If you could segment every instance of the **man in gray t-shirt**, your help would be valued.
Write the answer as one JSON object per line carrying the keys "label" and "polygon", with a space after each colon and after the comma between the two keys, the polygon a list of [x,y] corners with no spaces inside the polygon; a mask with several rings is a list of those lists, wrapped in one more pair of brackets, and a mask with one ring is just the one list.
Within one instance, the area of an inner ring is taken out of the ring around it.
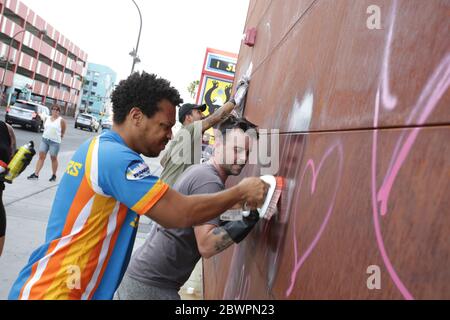
{"label": "man in gray t-shirt", "polygon": [[[234,243],[240,242],[252,229],[259,219],[259,214],[255,210],[250,216],[239,221],[224,222],[217,218],[199,226],[179,229],[166,229],[158,225],[155,231],[149,234],[144,244],[136,250],[132,257],[126,273],[117,292],[118,299],[179,299],[178,290],[187,281],[195,266],[201,257],[208,258],[220,252]],[[246,131],[255,127],[245,119],[237,119],[232,117],[220,125],[219,129],[223,138],[217,139],[214,155],[209,162],[189,167],[179,178],[175,184],[174,189],[185,195],[214,193],[224,190],[224,183],[229,175],[239,175],[247,160],[252,137]],[[228,159],[225,154],[232,155],[233,163],[222,163],[221,159]]]}

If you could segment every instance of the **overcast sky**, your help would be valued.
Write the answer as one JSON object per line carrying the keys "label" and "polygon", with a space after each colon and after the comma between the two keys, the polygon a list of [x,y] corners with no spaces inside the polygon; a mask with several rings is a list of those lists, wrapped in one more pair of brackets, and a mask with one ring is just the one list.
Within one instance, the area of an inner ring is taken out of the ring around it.
{"label": "overcast sky", "polygon": [[[191,81],[199,80],[205,52],[207,47],[238,53],[244,29],[249,0],[135,0],[141,10],[143,22],[138,54],[142,62],[136,65],[135,69],[155,73],[169,80],[180,92],[185,101],[191,100],[186,88]],[[126,78],[130,74],[132,62],[129,52],[136,46],[139,28],[139,16],[136,8],[131,0],[20,0],[29,7],[88,54],[88,61],[106,65],[116,71],[119,79]]]}

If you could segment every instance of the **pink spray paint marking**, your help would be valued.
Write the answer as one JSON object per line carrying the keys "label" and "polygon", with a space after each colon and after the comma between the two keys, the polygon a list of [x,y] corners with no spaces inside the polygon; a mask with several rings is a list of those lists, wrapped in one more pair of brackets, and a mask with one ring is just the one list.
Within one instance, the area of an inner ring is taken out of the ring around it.
{"label": "pink spray paint marking", "polygon": [[[375,232],[378,246],[384,263],[392,280],[401,293],[405,298],[409,300],[413,299],[412,296],[406,288],[398,276],[387,255],[382,236],[379,221],[378,211],[376,199],[376,168],[377,146],[377,130],[374,130],[372,150],[372,199],[373,215]],[[375,107],[376,113],[375,111],[374,122],[378,123],[378,116],[380,95],[380,91],[377,91]]]}
{"label": "pink spray paint marking", "polygon": [[[383,216],[387,214],[387,206],[391,190],[398,174],[412,148],[413,145],[421,129],[418,127],[411,130],[407,137],[403,132],[397,142],[390,165],[381,187],[377,194],[376,178],[377,148],[377,130],[374,130],[373,136],[372,159],[372,201],[374,224],[375,232],[379,249],[384,263],[392,280],[405,299],[410,300],[414,299],[412,295],[405,286],[397,274],[387,254],[381,232],[377,201],[381,203],[380,214]],[[407,120],[407,125],[412,124],[417,115],[416,125],[423,125],[438,103],[450,85],[450,55],[447,55],[440,64],[427,83],[418,100]],[[381,87],[377,92],[376,96],[374,122],[374,128],[377,128],[380,108],[380,92],[386,92],[387,74],[383,72],[383,78],[381,82]],[[387,70],[389,52],[392,39],[390,31],[388,38],[388,44],[383,63],[383,68]],[[392,109],[390,103],[394,101],[383,99],[383,104],[388,104],[387,108]]]}
{"label": "pink spray paint marking", "polygon": [[[421,112],[416,123],[420,126],[424,124],[426,120],[437,105],[439,100],[444,94],[448,88],[450,83],[450,54],[446,57],[431,77],[427,85],[420,95],[418,102],[414,108],[412,113],[416,113],[418,109]],[[399,151],[395,153],[392,159],[393,163],[389,169],[382,186],[379,191],[376,199],[381,202],[381,215],[385,215],[387,212],[387,205],[389,196],[394,182],[397,176],[399,171],[402,166],[414,143],[421,128],[413,128],[410,134],[408,134],[404,143]],[[403,139],[399,139],[396,149],[398,149],[401,144]],[[414,120],[410,117],[409,122]],[[376,117],[378,121],[378,114]]]}
{"label": "pink spray paint marking", "polygon": [[[413,297],[398,276],[387,254],[381,232],[377,200],[381,205],[380,212],[382,216],[387,215],[387,206],[391,190],[396,178],[408,155],[421,129],[422,128],[413,128],[407,136],[403,131],[397,141],[386,175],[377,195],[376,177],[377,177],[376,167],[377,159],[377,136],[378,130],[374,129],[373,134],[372,157],[372,201],[374,225],[377,242],[384,263],[392,280],[405,299],[411,300]],[[423,125],[448,87],[449,83],[449,68],[450,56],[447,55],[427,83],[416,104],[413,108],[405,124],[410,126],[420,113],[416,122],[417,125]],[[395,13],[398,1],[394,1],[390,15],[391,22],[387,38],[387,43],[383,57],[382,69],[382,73],[380,81],[380,87],[377,91],[376,95],[374,121],[374,128],[378,128],[378,123],[380,108],[380,94],[381,96],[382,104],[385,108],[390,110],[394,109],[397,104],[397,99],[390,94],[389,83],[389,59],[392,42],[392,37],[395,20]]]}
{"label": "pink spray paint marking", "polygon": [[343,148],[341,142],[335,144],[330,148],[327,151],[322,158],[316,171],[315,165],[313,160],[309,159],[300,179],[299,185],[300,191],[307,170],[310,169],[312,173],[311,191],[311,195],[315,192],[315,188],[318,176],[324,163],[334,150],[337,149],[339,157],[339,162],[338,177],[334,193],[324,219],[316,235],[313,240],[298,261],[298,256],[296,224],[296,214],[294,217],[293,228],[294,258],[295,262],[293,270],[291,274],[291,280],[290,285],[286,291],[285,296],[289,297],[293,290],[296,280],[298,272],[305,261],[311,253],[319,241],[329,221],[329,219],[333,210],[342,173],[343,159]]}
{"label": "pink spray paint marking", "polygon": [[392,95],[389,86],[389,67],[387,61],[390,54],[392,40],[393,32],[395,21],[395,13],[397,5],[397,1],[394,1],[390,14],[390,21],[392,21],[389,27],[387,43],[387,47],[384,52],[383,62],[382,69],[382,78],[383,84],[381,92],[382,94],[382,98],[383,104],[386,108],[390,110],[394,109],[397,104],[397,97]]}

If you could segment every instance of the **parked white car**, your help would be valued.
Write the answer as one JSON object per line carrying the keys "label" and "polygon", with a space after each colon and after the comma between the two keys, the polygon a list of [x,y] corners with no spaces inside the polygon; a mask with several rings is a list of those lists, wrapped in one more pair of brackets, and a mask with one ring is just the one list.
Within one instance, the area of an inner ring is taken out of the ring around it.
{"label": "parked white car", "polygon": [[74,127],[77,128],[83,129],[84,128],[88,129],[92,132],[93,131],[98,132],[99,128],[99,123],[95,117],[91,115],[86,113],[81,113],[83,114],[79,114],[76,118]]}

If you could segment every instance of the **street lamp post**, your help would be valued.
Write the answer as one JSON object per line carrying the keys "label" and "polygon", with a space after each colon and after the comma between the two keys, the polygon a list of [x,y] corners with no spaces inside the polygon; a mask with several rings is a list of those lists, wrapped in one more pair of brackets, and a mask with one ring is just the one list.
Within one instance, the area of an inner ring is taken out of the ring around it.
{"label": "street lamp post", "polygon": [[135,64],[140,62],[140,60],[137,54],[138,54],[139,43],[141,34],[142,26],[142,17],[141,12],[137,4],[134,0],[132,0],[138,11],[140,20],[140,25],[139,32],[137,40],[136,48],[131,51],[130,54],[133,58],[131,73],[135,72],[134,71]]}
{"label": "street lamp post", "polygon": [[39,55],[42,47],[43,37],[48,34],[46,30],[39,30],[38,35],[40,41],[39,46],[38,52],[36,56],[36,66],[34,70],[33,77],[33,83],[31,88],[30,99],[34,88],[36,76],[37,69],[38,67]]}
{"label": "street lamp post", "polygon": [[[26,29],[23,29],[14,34],[11,39],[9,45],[6,57],[6,62],[3,75],[2,74],[2,78],[0,87],[2,98],[3,96],[3,92],[5,87],[4,84],[6,74],[8,70],[9,62],[9,58],[12,45],[14,40],[17,35],[26,31]],[[46,30],[39,30],[39,38],[41,38],[41,36],[46,34]]]}

